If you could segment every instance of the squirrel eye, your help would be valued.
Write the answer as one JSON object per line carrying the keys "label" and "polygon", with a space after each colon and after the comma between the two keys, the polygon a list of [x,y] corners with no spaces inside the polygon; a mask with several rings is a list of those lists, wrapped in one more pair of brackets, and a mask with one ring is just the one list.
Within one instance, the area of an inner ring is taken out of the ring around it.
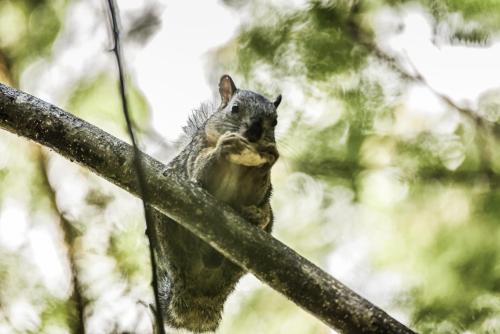
{"label": "squirrel eye", "polygon": [[274,119],[273,120],[271,124],[274,128],[277,124],[277,119],[276,118]]}
{"label": "squirrel eye", "polygon": [[231,111],[234,115],[235,114],[239,112],[239,106],[237,105],[233,105],[231,109]]}

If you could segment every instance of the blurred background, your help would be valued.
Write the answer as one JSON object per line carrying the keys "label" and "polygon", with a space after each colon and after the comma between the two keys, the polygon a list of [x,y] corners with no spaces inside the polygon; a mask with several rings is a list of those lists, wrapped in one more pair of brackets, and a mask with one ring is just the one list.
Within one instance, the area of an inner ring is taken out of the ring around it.
{"label": "blurred background", "polygon": [[[481,0],[253,1],[119,0],[131,105],[142,149],[165,163],[179,150],[179,139],[188,116],[201,102],[217,100],[217,82],[222,73],[231,73],[238,87],[254,90],[270,98],[283,94],[278,127],[278,147],[282,157],[274,169],[275,236],[393,316],[422,333],[500,333],[500,0]],[[152,318],[147,305],[152,302],[149,260],[141,203],[130,195],[80,167],[29,141],[0,129],[0,333],[150,333]],[[0,0],[0,82],[16,87],[57,105],[124,140],[128,140],[117,94],[117,73],[112,53],[105,0]],[[219,333],[334,333],[326,326],[248,274],[227,302]]]}

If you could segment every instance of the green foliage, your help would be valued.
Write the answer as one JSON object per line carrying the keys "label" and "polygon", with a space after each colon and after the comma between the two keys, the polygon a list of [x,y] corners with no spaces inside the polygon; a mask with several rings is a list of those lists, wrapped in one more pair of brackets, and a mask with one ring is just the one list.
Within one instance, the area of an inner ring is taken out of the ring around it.
{"label": "green foliage", "polygon": [[9,65],[10,63],[12,75],[16,82],[22,70],[31,62],[42,57],[48,56],[51,50],[52,45],[62,25],[63,15],[67,0],[4,0],[0,2],[0,50],[6,57]]}
{"label": "green foliage", "polygon": [[[294,139],[295,154],[292,161],[295,168],[306,173],[328,179],[334,182],[338,182],[338,178],[352,179],[362,168],[361,154],[362,146],[366,138],[372,135],[374,131],[374,123],[379,119],[390,116],[391,111],[384,101],[384,93],[378,83],[364,80],[352,89],[342,90],[331,93],[341,106],[334,109],[326,109],[336,115],[336,121],[329,125],[320,129],[315,125],[301,124],[294,133],[289,136]],[[313,151],[309,148],[311,144],[315,142]]]}
{"label": "green foliage", "polygon": [[415,281],[406,302],[413,311],[413,325],[423,333],[444,333],[461,332],[467,329],[479,333],[494,332],[500,308],[498,300],[500,272],[495,264],[500,261],[500,230],[497,225],[499,215],[491,216],[490,205],[498,206],[498,191],[488,192],[483,190],[475,191],[467,186],[428,184],[416,186],[411,197],[394,208],[395,226],[401,232],[392,235],[392,239],[386,240],[392,247],[379,245],[378,259],[383,264],[391,263],[401,268]]}
{"label": "green foliage", "polygon": [[[500,232],[496,231],[492,233],[491,226],[481,226],[479,222],[475,222],[472,226],[460,229],[444,227],[435,232],[435,239],[429,246],[422,249],[422,268],[429,268],[426,273],[425,282],[413,292],[413,302],[417,308],[414,317],[415,324],[425,329],[430,324],[438,324],[445,319],[458,328],[479,329],[487,318],[494,316],[500,312],[498,304],[480,306],[483,298],[495,299],[494,294],[500,293],[500,272],[494,264],[500,261],[500,247],[498,241],[500,237]],[[432,263],[432,267],[425,264]]]}
{"label": "green foliage", "polygon": [[[318,322],[310,315],[303,311],[295,312],[296,306],[285,298],[267,287],[256,290],[239,302],[240,305],[236,306],[242,310],[235,317],[231,317],[231,321],[223,321],[220,331],[222,333],[245,333],[249,328],[251,332],[258,333],[285,333],[289,334],[322,333],[328,333],[329,329],[323,324]],[[294,313],[294,317],[289,315]],[[275,321],[279,319],[282,321]]]}
{"label": "green foliage", "polygon": [[[67,104],[67,108],[80,117],[91,123],[96,125],[117,136],[124,138],[126,137],[126,127],[123,115],[121,109],[121,103],[116,80],[107,74],[103,73],[97,75],[93,74],[90,78],[83,78],[71,95]],[[144,124],[147,122],[148,110],[148,106],[141,92],[133,85],[129,83],[128,96],[129,106],[134,124]]]}
{"label": "green foliage", "polygon": [[386,4],[396,7],[410,3],[419,3],[428,9],[432,15],[436,18],[437,24],[442,23],[450,23],[450,18],[455,15],[459,15],[463,20],[460,25],[465,26],[465,30],[461,30],[461,28],[457,26],[455,31],[451,31],[452,35],[456,33],[461,34],[467,38],[463,41],[469,41],[469,38],[479,37],[484,38],[496,33],[500,28],[500,2],[497,0],[441,0],[437,1],[433,0],[390,0],[388,1],[379,1],[380,6]]}
{"label": "green foliage", "polygon": [[460,44],[465,43],[484,44],[500,30],[500,2],[496,0],[446,0],[442,1],[420,0],[419,2],[430,10],[438,22],[445,22],[450,25],[451,30],[449,40]]}
{"label": "green foliage", "polygon": [[[352,5],[346,1],[332,2],[312,1],[306,11],[300,11],[285,15],[280,14],[280,10],[272,7],[266,9],[266,24],[248,27],[241,32],[238,38],[240,52],[239,57],[239,69],[247,76],[253,65],[263,62],[271,64],[274,70],[287,72],[295,75],[306,74],[309,79],[323,80],[334,74],[359,68],[365,59],[366,51],[361,48],[356,47],[350,21],[356,19],[355,15],[351,13]],[[275,20],[268,20],[271,16]]]}
{"label": "green foliage", "polygon": [[76,328],[75,319],[76,319],[75,312],[75,305],[71,302],[64,300],[47,298],[48,303],[41,314],[41,320],[40,333],[49,333],[55,329],[55,328],[59,328],[67,330],[70,328]]}
{"label": "green foliage", "polygon": [[147,260],[147,256],[149,249],[140,236],[144,233],[144,226],[136,220],[135,223],[126,225],[124,228],[114,233],[112,233],[109,245],[108,254],[115,259],[119,272],[128,280],[132,282],[150,277],[149,263]]}
{"label": "green foliage", "polygon": [[[0,133],[0,216],[4,219],[2,228],[16,231],[16,226],[22,226],[22,244],[8,250],[0,246],[0,330],[15,333],[45,333],[66,332],[81,326],[78,311],[72,295],[75,291],[55,291],[41,274],[46,268],[38,267],[41,255],[35,254],[40,248],[52,257],[50,261],[59,260],[64,278],[71,279],[74,273],[84,288],[81,297],[85,305],[85,313],[89,318],[99,303],[87,296],[94,298],[94,291],[88,287],[98,283],[85,281],[95,264],[81,269],[79,261],[87,260],[83,255],[105,253],[108,245],[100,249],[100,239],[89,244],[86,238],[100,226],[101,230],[99,236],[109,240],[109,255],[117,260],[117,267],[111,267],[122,275],[116,279],[115,287],[123,283],[123,276],[128,278],[127,284],[138,286],[149,279],[150,272],[147,260],[147,249],[140,223],[142,216],[135,217],[133,228],[129,221],[107,239],[102,227],[109,218],[104,215],[113,197],[104,192],[89,190],[87,196],[83,196],[80,206],[73,206],[69,213],[55,203],[59,196],[48,187],[42,166],[40,148],[25,140],[6,133]],[[1,0],[0,5],[0,79],[16,86],[22,73],[33,62],[50,57],[53,50],[53,44],[62,27],[68,0]],[[69,91],[74,90],[68,98],[71,108],[82,117],[119,135],[124,135],[124,122],[117,87],[117,81],[107,74],[90,73],[88,77],[82,76],[81,82],[73,87],[67,87]],[[132,88],[129,93],[132,113],[136,124],[144,124],[148,116],[146,102],[137,89]],[[63,187],[68,186],[76,192],[87,184],[92,184],[91,177],[80,175],[80,180],[72,180],[71,184],[56,184]],[[52,236],[47,247],[32,248],[37,239],[51,232]],[[66,231],[62,228],[61,217],[81,222],[77,232],[73,225]],[[14,219],[6,222],[3,211],[10,202],[20,206],[12,209]],[[63,173],[75,175],[76,166],[66,166]],[[66,271],[70,261],[76,261],[73,265],[79,272],[73,273]],[[14,221],[21,214],[27,221]],[[114,277],[110,269],[105,278]],[[11,309],[20,302],[22,306],[15,310]],[[127,296],[125,292],[119,296],[123,301]],[[2,229],[2,234],[10,235]]]}
{"label": "green foliage", "polygon": [[[496,0],[447,0],[443,2],[443,11],[444,10],[450,13],[458,12],[462,14],[466,20],[472,20],[492,30],[500,28],[500,24],[499,20],[500,16],[500,2]],[[429,2],[430,5],[433,2]]]}
{"label": "green foliage", "polygon": [[[39,311],[40,321],[36,332],[45,333],[53,333],[54,327],[65,328],[74,321],[72,302],[55,295],[47,290],[47,286],[38,272],[31,253],[27,246],[29,241],[29,232],[32,228],[44,230],[59,226],[60,221],[52,219],[58,215],[54,212],[55,208],[40,168],[40,159],[38,147],[34,147],[20,138],[12,138],[10,134],[2,134],[2,141],[10,148],[1,150],[8,158],[6,178],[0,180],[0,205],[7,199],[22,204],[28,221],[24,223],[28,224],[24,243],[13,252],[4,253],[4,249],[0,248],[0,283],[2,290],[0,297],[0,304],[6,309],[18,301],[29,302],[35,311]],[[27,332],[34,325],[27,320],[20,328],[20,332]],[[23,224],[23,222],[14,220],[7,222],[9,224]],[[4,208],[0,207],[0,215]]]}

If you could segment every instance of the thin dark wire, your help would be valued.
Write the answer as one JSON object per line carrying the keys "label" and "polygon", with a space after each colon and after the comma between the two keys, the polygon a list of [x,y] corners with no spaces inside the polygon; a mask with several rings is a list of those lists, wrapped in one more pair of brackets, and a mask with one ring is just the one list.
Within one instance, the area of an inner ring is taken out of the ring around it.
{"label": "thin dark wire", "polygon": [[143,207],[145,216],[146,226],[146,234],[149,240],[150,254],[150,258],[152,269],[152,283],[154,292],[155,304],[155,316],[159,334],[165,334],[162,314],[159,308],[160,303],[159,296],[158,283],[156,273],[157,266],[153,248],[156,242],[153,232],[152,220],[146,202],[147,204],[149,198],[146,186],[145,177],[140,158],[141,153],[138,148],[135,137],[129,112],[125,85],[123,65],[121,54],[120,33],[118,23],[117,6],[113,0],[108,0],[109,9],[110,13],[114,46],[112,49],[115,55],[119,73],[119,86],[123,112],[126,122],[128,131],[134,151],[134,165],[137,176],[139,194],[142,198]]}

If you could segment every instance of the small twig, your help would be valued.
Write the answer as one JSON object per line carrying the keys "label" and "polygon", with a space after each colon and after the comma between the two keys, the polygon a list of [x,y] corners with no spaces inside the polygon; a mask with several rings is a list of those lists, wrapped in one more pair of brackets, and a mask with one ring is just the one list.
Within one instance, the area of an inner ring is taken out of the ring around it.
{"label": "small twig", "polygon": [[[71,275],[72,288],[73,288],[70,298],[73,301],[76,312],[76,322],[74,330],[74,334],[85,334],[85,302],[82,293],[82,287],[79,278],[78,270],[73,252],[73,236],[71,232],[72,227],[59,209],[56,202],[56,195],[55,190],[50,183],[48,176],[47,165],[47,158],[41,147],[35,147],[37,158],[37,162],[40,169],[42,180],[42,186],[46,189],[50,204],[59,217],[60,226],[64,236],[65,247],[66,246]],[[0,83],[3,79],[7,84],[18,86],[18,82],[13,78],[11,70],[4,53],[0,49]],[[28,245],[23,243],[22,248]],[[10,323],[9,319],[5,319]]]}
{"label": "small twig", "polygon": [[415,74],[410,73],[401,66],[399,60],[395,57],[388,54],[377,45],[372,40],[363,30],[358,24],[355,17],[359,12],[360,9],[359,4],[352,7],[351,15],[348,21],[348,30],[353,41],[355,41],[378,59],[387,64],[393,70],[399,74],[404,79],[411,82],[421,84],[427,87],[434,95],[451,108],[456,110],[462,115],[472,121],[477,127],[482,129],[489,133],[493,133],[496,138],[500,138],[500,131],[492,124],[484,119],[475,111],[469,108],[462,107],[457,104],[449,97],[433,88],[418,70],[407,56],[407,59],[414,73]]}
{"label": "small twig", "polygon": [[465,117],[470,120],[479,128],[484,130],[488,133],[492,133],[496,138],[500,138],[500,133],[494,126],[479,115],[476,111],[469,108],[463,107],[454,102],[450,97],[438,91],[432,86],[428,82],[422,74],[417,69],[410,59],[407,59],[414,73],[413,75],[409,73],[401,67],[396,59],[386,54],[381,50],[375,46],[377,52],[373,52],[377,58],[389,64],[393,70],[400,74],[403,78],[412,82],[422,84],[428,89],[439,99],[449,107],[455,110]]}
{"label": "small twig", "polygon": [[491,123],[487,123],[484,119],[477,114],[477,112],[471,109],[462,107],[458,105],[449,97],[439,92],[431,86],[422,74],[418,70],[407,53],[405,52],[407,61],[414,73],[415,82],[416,81],[424,85],[439,98],[450,107],[458,111],[462,115],[472,121],[478,128],[484,131],[477,131],[477,137],[480,142],[478,146],[480,150],[482,158],[481,162],[485,165],[483,168],[490,170],[490,165],[491,151],[488,138],[488,135],[493,134],[494,137],[500,136],[500,134],[495,132],[495,129]]}
{"label": "small twig", "polygon": [[[462,107],[457,104],[448,96],[443,94],[438,91],[431,85],[428,82],[418,69],[409,56],[405,50],[406,59],[412,70],[414,74],[413,75],[409,74],[407,75],[414,81],[422,84],[428,88],[431,92],[450,107],[456,110],[463,115],[467,117],[477,124],[480,127],[484,126],[484,121],[476,112],[471,109]],[[396,66],[399,68],[400,72],[404,71],[400,66]]]}
{"label": "small twig", "polygon": [[53,210],[58,214],[60,224],[64,237],[64,241],[67,250],[73,288],[70,298],[74,302],[74,306],[76,311],[76,323],[75,328],[73,328],[75,334],[85,334],[85,302],[82,293],[82,286],[79,278],[79,274],[74,253],[74,228],[69,221],[65,218],[63,213],[59,209],[56,202],[56,192],[49,180],[47,167],[48,159],[41,147],[36,147],[38,158],[38,163],[40,168],[42,180],[42,184],[46,189]]}
{"label": "small twig", "polygon": [[158,283],[156,275],[156,269],[157,265],[154,250],[154,246],[156,242],[153,231],[152,220],[146,202],[150,199],[146,186],[145,177],[140,156],[140,151],[137,144],[128,107],[126,91],[125,78],[121,53],[120,32],[118,22],[118,9],[114,0],[108,0],[109,10],[111,21],[111,26],[114,46],[113,50],[117,64],[119,75],[119,86],[123,113],[126,121],[128,133],[131,140],[134,152],[134,157],[133,161],[138,183],[138,189],[141,194],[146,225],[146,234],[149,241],[150,255],[150,259],[152,270],[152,281],[155,303],[155,317],[159,334],[165,334],[162,313],[159,307],[160,304],[159,295]]}

